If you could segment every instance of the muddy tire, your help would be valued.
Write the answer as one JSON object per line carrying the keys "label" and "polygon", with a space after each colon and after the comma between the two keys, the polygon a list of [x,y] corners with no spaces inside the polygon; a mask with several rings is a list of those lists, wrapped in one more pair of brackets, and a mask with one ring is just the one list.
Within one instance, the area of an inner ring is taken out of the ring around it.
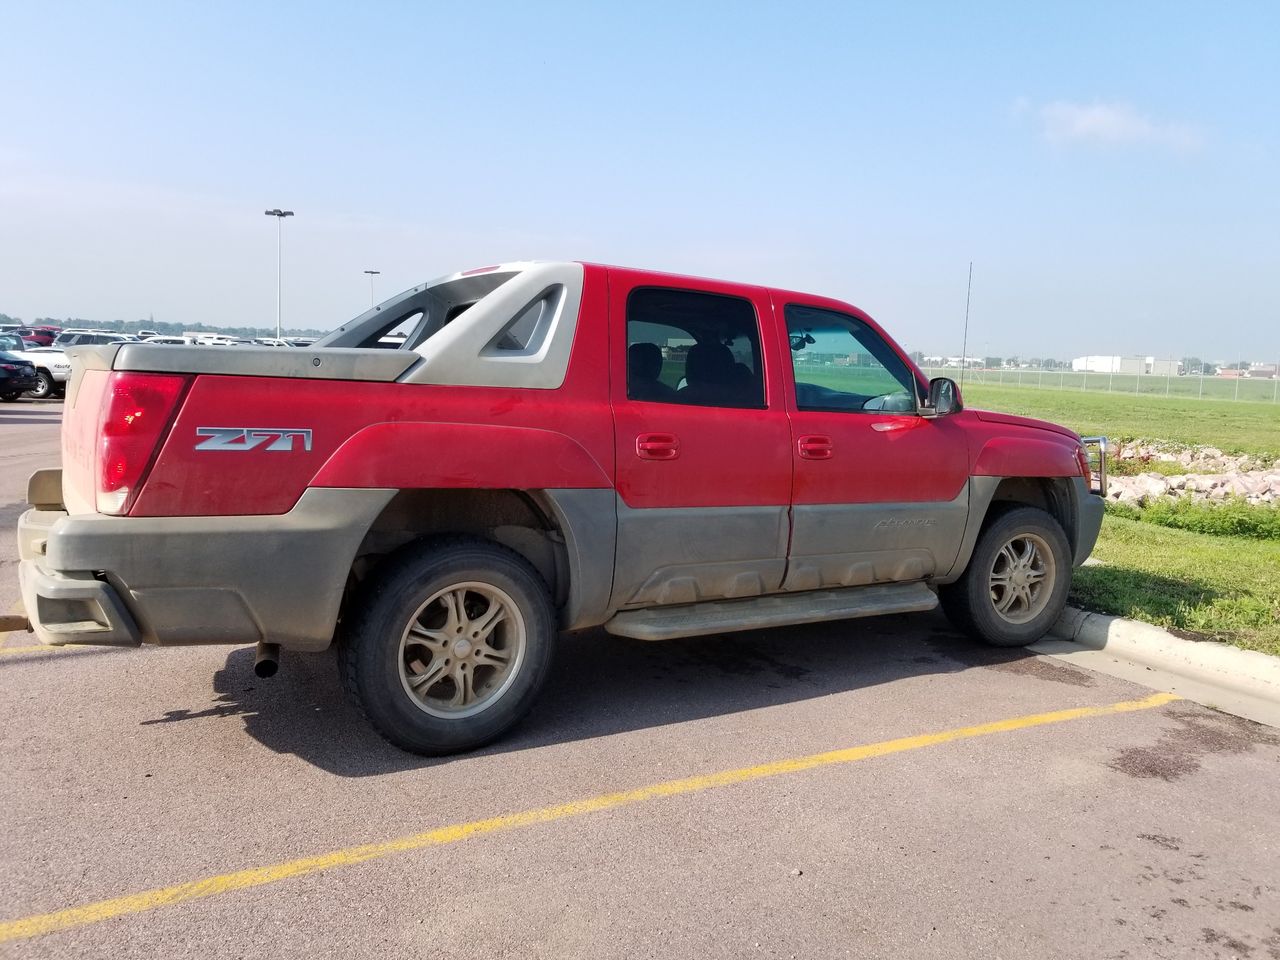
{"label": "muddy tire", "polygon": [[547,587],[534,568],[515,552],[491,542],[467,538],[428,541],[401,552],[374,571],[358,596],[344,628],[341,653],[343,682],[359,709],[384,738],[402,749],[425,755],[440,755],[475,749],[503,735],[530,710],[549,670],[556,634],[555,617]]}
{"label": "muddy tire", "polygon": [[955,583],[939,587],[940,602],[949,620],[958,628],[989,645],[1003,647],[1025,646],[1041,638],[1061,615],[1071,583],[1071,552],[1065,535],[1055,518],[1037,508],[1017,507],[995,516],[981,533],[964,574]]}

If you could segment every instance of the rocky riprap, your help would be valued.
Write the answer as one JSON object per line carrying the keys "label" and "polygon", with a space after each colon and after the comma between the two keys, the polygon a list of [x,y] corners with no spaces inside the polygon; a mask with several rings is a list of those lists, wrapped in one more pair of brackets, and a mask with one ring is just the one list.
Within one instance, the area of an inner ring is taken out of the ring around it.
{"label": "rocky riprap", "polygon": [[1251,504],[1280,505],[1280,460],[1268,463],[1246,455],[1228,455],[1213,447],[1175,448],[1162,444],[1113,445],[1108,452],[1108,462],[1129,461],[1176,463],[1187,472],[1168,476],[1158,472],[1144,472],[1131,476],[1110,475],[1108,479],[1108,500],[1138,506],[1158,497],[1188,497],[1204,501],[1222,501],[1232,498],[1240,498]]}

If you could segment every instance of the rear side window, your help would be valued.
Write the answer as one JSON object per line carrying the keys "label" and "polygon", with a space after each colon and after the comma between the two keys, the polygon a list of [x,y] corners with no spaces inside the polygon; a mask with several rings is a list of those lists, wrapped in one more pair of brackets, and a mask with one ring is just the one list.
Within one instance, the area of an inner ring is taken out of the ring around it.
{"label": "rear side window", "polygon": [[542,346],[557,308],[564,295],[564,287],[556,285],[545,292],[517,313],[487,345],[484,352],[488,354],[535,354]]}
{"label": "rear side window", "polygon": [[759,326],[754,307],[745,298],[666,288],[639,288],[629,295],[627,309],[627,397],[632,400],[718,407],[761,408],[765,406]]}

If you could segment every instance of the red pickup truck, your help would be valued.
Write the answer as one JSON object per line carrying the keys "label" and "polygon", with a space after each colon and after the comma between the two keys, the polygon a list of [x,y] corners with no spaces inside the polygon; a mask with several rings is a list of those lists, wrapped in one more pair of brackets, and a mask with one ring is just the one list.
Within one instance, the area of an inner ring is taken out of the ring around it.
{"label": "red pickup truck", "polygon": [[273,673],[279,649],[321,652],[336,642],[345,683],[372,724],[394,744],[429,755],[473,748],[504,733],[529,709],[548,672],[557,633],[601,626],[617,635],[652,640],[941,607],[959,627],[990,644],[1024,645],[1041,637],[1063,609],[1072,571],[1095,544],[1103,512],[1085,444],[1071,430],[1045,422],[964,408],[953,381],[927,378],[868,315],[843,301],[775,289],[580,263],[523,262],[458,273],[404,292],[301,350],[117,344],[74,349],[62,437],[62,468],[34,474],[19,530],[21,590],[33,629],[45,644],[259,644],[259,673]]}

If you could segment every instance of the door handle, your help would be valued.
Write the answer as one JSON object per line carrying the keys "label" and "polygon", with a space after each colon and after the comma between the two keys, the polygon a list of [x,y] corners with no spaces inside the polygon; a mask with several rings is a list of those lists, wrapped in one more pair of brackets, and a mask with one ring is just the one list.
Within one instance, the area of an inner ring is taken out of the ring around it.
{"label": "door handle", "polygon": [[639,459],[654,460],[672,460],[678,458],[680,450],[680,442],[678,437],[672,434],[656,433],[640,434],[636,440],[636,452]]}
{"label": "door handle", "polygon": [[830,437],[819,435],[807,435],[799,437],[797,444],[799,456],[804,459],[819,460],[831,459],[833,455],[833,444]]}

